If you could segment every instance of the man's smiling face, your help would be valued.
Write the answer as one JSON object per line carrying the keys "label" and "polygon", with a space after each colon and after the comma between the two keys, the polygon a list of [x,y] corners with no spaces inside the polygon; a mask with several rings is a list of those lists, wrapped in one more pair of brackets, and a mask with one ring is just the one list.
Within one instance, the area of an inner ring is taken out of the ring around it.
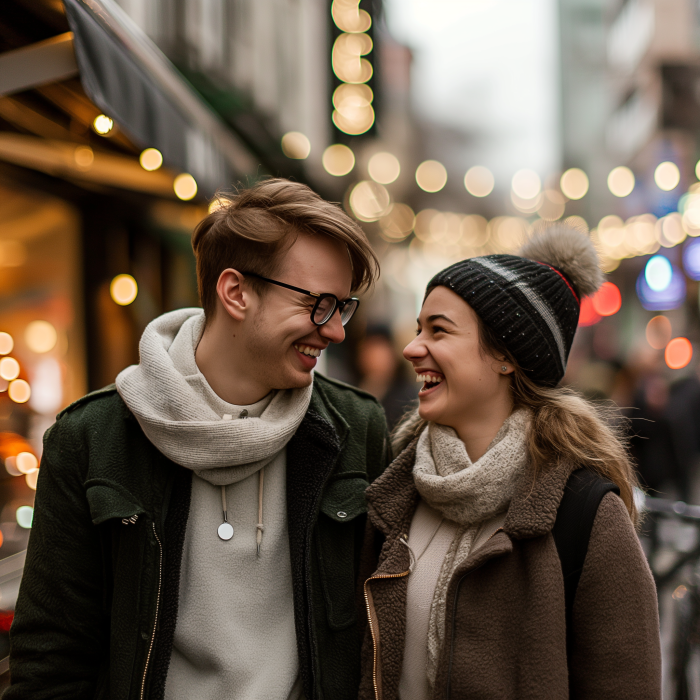
{"label": "man's smiling face", "polygon": [[[310,317],[316,298],[268,283],[263,295],[251,294],[251,309],[242,328],[248,372],[271,390],[298,388],[311,384],[313,369],[321,352],[331,343],[341,343],[346,336],[337,310],[324,326],[315,326]],[[310,235],[302,234],[284,255],[284,261],[274,276],[274,280],[319,293],[331,293],[341,300],[348,298],[351,293],[352,270],[347,248],[342,244],[322,235]]]}

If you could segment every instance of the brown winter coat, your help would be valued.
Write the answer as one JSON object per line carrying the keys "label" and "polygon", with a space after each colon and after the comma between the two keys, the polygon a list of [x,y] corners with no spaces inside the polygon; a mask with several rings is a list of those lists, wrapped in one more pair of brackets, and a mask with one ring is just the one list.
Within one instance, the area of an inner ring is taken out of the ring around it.
{"label": "brown winter coat", "polygon": [[[567,661],[563,572],[551,532],[572,465],[560,465],[532,482],[530,474],[523,481],[509,508],[503,528],[459,566],[448,586],[445,643],[440,655],[433,699],[524,700],[607,699],[661,700],[661,669],[657,599],[653,579],[624,505],[618,496],[608,492],[599,506],[574,604],[570,654]],[[369,514],[365,562],[381,547],[375,572],[364,583],[364,598],[370,623],[364,641],[360,700],[396,700],[405,644],[408,549],[398,540],[408,532],[419,497],[411,477],[415,454],[415,440],[368,490]]]}

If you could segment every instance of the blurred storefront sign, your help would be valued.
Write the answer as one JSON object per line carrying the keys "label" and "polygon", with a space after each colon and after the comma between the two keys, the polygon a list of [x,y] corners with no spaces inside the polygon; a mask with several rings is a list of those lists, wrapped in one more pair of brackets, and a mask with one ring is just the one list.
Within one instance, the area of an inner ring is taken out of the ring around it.
{"label": "blurred storefront sign", "polygon": [[172,167],[191,173],[210,195],[222,184],[254,171],[255,161],[240,141],[202,100],[158,49],[113,0],[64,0],[67,18],[74,35],[74,47],[83,87],[93,102],[113,118],[135,143],[143,147],[156,147]]}

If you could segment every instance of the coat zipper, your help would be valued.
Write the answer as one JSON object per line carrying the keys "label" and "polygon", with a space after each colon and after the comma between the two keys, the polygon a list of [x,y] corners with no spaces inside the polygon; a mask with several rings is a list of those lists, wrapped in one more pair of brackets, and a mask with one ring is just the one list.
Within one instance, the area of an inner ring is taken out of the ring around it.
{"label": "coat zipper", "polygon": [[157,626],[162,582],[162,567],[163,551],[161,542],[156,532],[155,523],[152,523],[153,532],[159,548],[158,590],[156,604],[156,608],[152,634],[145,666],[142,681],[140,697],[140,700],[144,699],[145,686],[146,678],[153,649]]}
{"label": "coat zipper", "polygon": [[[467,576],[480,568],[487,562],[485,561],[478,566],[462,575],[457,585],[455,590],[453,607],[451,625],[450,652],[450,657],[447,678],[446,692],[445,699],[449,700],[452,667],[453,661],[454,645],[454,641],[456,621],[456,606],[460,588],[463,581]],[[504,528],[499,528],[483,543],[482,547],[486,544],[498,533],[504,531]]]}
{"label": "coat zipper", "polygon": [[402,573],[379,575],[373,576],[366,580],[364,586],[364,595],[367,612],[368,621],[373,643],[373,683],[375,694],[375,699],[380,700],[380,693],[377,681],[378,653],[378,630],[375,632],[369,597],[368,583],[373,580],[380,579],[402,578],[406,576],[410,573],[410,569]]}

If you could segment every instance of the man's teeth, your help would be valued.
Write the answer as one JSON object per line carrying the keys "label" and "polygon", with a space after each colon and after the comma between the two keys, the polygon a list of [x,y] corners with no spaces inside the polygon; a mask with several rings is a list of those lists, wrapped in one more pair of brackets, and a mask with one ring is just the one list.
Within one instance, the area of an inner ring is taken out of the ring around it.
{"label": "man's teeth", "polygon": [[435,384],[443,382],[443,377],[426,374],[419,374],[416,378],[416,382],[421,383],[431,383]]}
{"label": "man's teeth", "polygon": [[294,345],[295,349],[296,349],[301,353],[311,357],[316,357],[320,356],[321,350],[313,347],[302,345]]}

